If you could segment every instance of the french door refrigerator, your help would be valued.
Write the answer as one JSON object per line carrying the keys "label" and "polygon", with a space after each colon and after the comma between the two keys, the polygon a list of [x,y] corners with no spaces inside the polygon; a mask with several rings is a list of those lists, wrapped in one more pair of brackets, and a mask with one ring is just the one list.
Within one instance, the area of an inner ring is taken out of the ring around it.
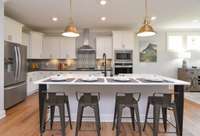
{"label": "french door refrigerator", "polygon": [[27,51],[27,47],[19,44],[8,42],[5,41],[4,44],[4,105],[5,109],[7,109],[11,107],[24,100],[25,100],[26,96],[26,81],[27,65],[26,61]]}

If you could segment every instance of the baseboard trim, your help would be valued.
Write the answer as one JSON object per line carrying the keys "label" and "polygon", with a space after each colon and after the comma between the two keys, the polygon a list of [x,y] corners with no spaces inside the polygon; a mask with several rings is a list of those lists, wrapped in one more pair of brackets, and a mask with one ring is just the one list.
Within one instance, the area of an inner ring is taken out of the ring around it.
{"label": "baseboard trim", "polygon": [[5,110],[0,110],[0,119],[4,118],[6,115],[6,114]]}

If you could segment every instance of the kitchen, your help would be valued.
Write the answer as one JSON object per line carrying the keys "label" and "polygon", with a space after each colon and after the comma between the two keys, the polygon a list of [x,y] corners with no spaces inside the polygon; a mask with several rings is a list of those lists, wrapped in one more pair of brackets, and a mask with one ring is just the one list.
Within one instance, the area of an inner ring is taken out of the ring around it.
{"label": "kitchen", "polygon": [[[86,91],[100,93],[100,105],[99,105],[102,127],[105,127],[104,123],[108,122],[108,129],[111,125],[109,123],[113,122],[115,93],[120,92],[133,92],[138,91],[142,94],[139,103],[140,114],[140,119],[143,125],[145,119],[146,105],[148,96],[152,96],[154,92],[169,93],[169,90],[179,91],[184,90],[185,100],[198,105],[200,103],[199,96],[199,49],[200,37],[198,16],[197,12],[199,3],[194,0],[191,3],[185,2],[185,8],[191,16],[180,17],[185,15],[178,11],[176,15],[172,16],[175,11],[180,0],[176,0],[171,11],[168,11],[172,2],[159,2],[155,0],[134,1],[116,2],[112,0],[97,0],[93,1],[89,0],[80,4],[80,0],[63,0],[59,2],[52,1],[35,1],[31,0],[27,1],[5,0],[2,9],[2,19],[4,26],[4,30],[2,33],[4,36],[4,46],[3,50],[4,62],[3,66],[4,80],[3,98],[1,116],[7,118],[7,114],[19,106],[29,102],[30,99],[34,98],[35,108],[39,110],[36,114],[41,116],[34,119],[41,121],[37,125],[36,135],[42,134],[47,135],[60,133],[58,129],[54,133],[50,130],[43,130],[42,126],[44,98],[43,91],[49,91],[64,92],[68,96],[73,129],[68,131],[68,125],[66,131],[67,135],[74,135],[77,119],[78,102],[75,97],[77,92],[82,93]],[[180,129],[180,135],[194,135],[198,134],[198,129],[192,132],[188,128],[185,132],[185,124],[182,119],[178,116],[178,122]],[[182,97],[174,97],[179,100],[181,107],[178,108],[178,115],[183,117],[183,102]],[[111,129],[106,132],[102,129],[102,135],[115,135]],[[56,124],[60,124],[59,118],[61,117],[56,109]],[[142,25],[148,27],[147,33],[142,33],[146,29],[139,29]],[[129,111],[126,109],[123,114],[129,117]],[[127,130],[132,132],[132,135],[137,135],[138,131]],[[144,135],[152,135],[151,130],[148,130]],[[156,84],[149,83],[145,83],[147,78]],[[105,101],[111,109],[103,107]],[[124,127],[122,132],[127,136],[127,131]],[[128,8],[124,8],[121,13],[118,9],[121,9],[122,5]],[[95,133],[88,131],[88,135],[96,135]],[[165,9],[168,13],[157,11]],[[1,132],[5,135],[11,135],[11,133]],[[86,112],[90,117],[90,112],[88,108]],[[38,96],[43,99],[39,99],[40,106],[38,103]],[[27,131],[25,135],[31,135]],[[117,125],[116,134],[119,129]],[[92,122],[98,122],[93,119]],[[1,122],[0,124],[0,133],[1,131]],[[92,7],[88,8],[91,3]],[[34,11],[37,7],[38,11]],[[24,135],[19,132],[19,135]]]}

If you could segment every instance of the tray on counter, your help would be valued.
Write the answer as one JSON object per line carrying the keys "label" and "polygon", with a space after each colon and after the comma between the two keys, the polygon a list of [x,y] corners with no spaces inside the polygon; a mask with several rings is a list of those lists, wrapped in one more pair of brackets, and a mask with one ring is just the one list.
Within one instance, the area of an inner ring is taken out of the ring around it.
{"label": "tray on counter", "polygon": [[153,81],[149,80],[148,80],[144,78],[138,78],[136,79],[144,83],[175,83],[172,81],[164,80],[164,79],[161,81],[155,81],[151,80]]}
{"label": "tray on counter", "polygon": [[76,82],[84,82],[82,83],[87,82],[85,83],[89,82],[94,83],[94,82],[103,83],[104,82],[104,78],[97,78],[97,80],[95,81],[84,81],[80,78],[75,81]]}
{"label": "tray on counter", "polygon": [[118,80],[118,81],[113,78],[107,78],[107,81],[111,83],[139,83],[137,81],[132,78],[128,78],[131,80],[126,81],[122,81]]}
{"label": "tray on counter", "polygon": [[71,82],[76,78],[67,78],[64,80],[56,80],[48,79],[45,81],[43,82]]}

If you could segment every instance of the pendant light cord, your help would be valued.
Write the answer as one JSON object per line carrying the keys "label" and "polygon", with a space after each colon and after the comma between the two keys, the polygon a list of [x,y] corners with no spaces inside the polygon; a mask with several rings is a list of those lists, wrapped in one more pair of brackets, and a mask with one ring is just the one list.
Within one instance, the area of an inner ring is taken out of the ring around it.
{"label": "pendant light cord", "polygon": [[145,0],[145,18],[148,18],[148,11],[147,0]]}
{"label": "pendant light cord", "polygon": [[69,2],[70,8],[70,22],[73,23],[72,14],[72,0],[69,0],[70,4]]}

